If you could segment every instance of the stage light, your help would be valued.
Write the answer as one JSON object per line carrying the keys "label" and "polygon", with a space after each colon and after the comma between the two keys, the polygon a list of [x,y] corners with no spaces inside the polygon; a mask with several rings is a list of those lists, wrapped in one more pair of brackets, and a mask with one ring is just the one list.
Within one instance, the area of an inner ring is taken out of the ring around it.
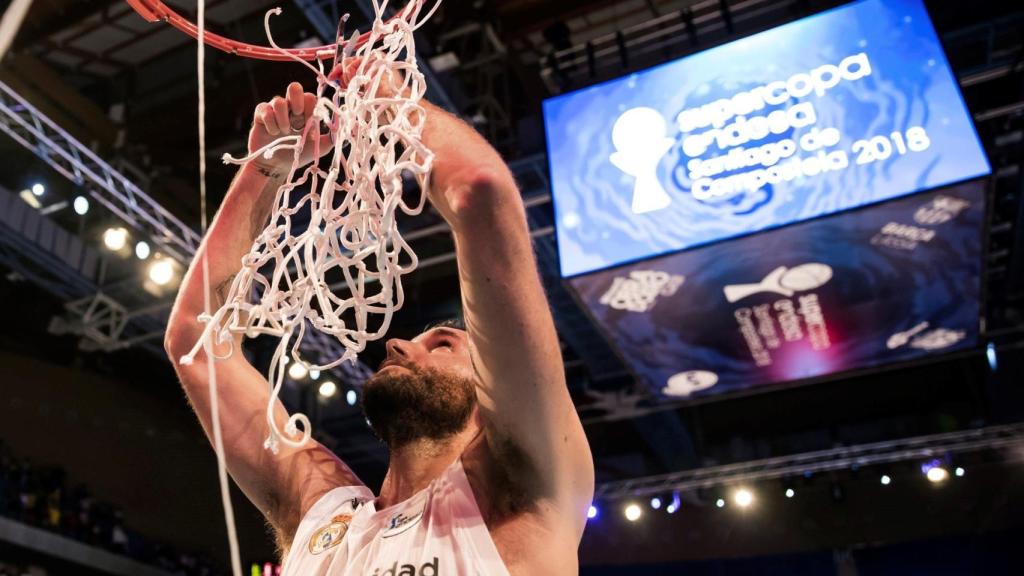
{"label": "stage light", "polygon": [[742,508],[746,508],[752,505],[754,500],[754,496],[752,492],[744,487],[736,491],[733,495],[733,500],[736,505]]}
{"label": "stage light", "polygon": [[288,375],[294,380],[302,380],[308,375],[308,371],[306,367],[300,362],[295,362],[291,364],[288,370]]}
{"label": "stage light", "polygon": [[128,231],[122,227],[118,227],[114,228],[108,228],[103,235],[103,242],[107,249],[117,252],[124,248],[128,239]]}
{"label": "stage light", "polygon": [[147,259],[150,255],[151,251],[150,247],[147,242],[143,241],[139,241],[135,247],[135,254],[138,259],[143,260]]}
{"label": "stage light", "polygon": [[357,402],[358,398],[356,391],[351,389],[346,392],[346,401],[349,406],[355,406]]}
{"label": "stage light", "polygon": [[158,286],[164,286],[170,283],[174,276],[174,266],[172,261],[168,259],[160,259],[151,264],[148,271],[149,279]]}
{"label": "stage light", "polygon": [[631,522],[635,522],[640,518],[642,514],[642,510],[640,506],[634,503],[631,503],[624,508],[624,514],[627,520]]}
{"label": "stage light", "polygon": [[716,502],[716,506],[719,508],[724,508],[726,504],[726,502],[723,498],[719,498]]}
{"label": "stage light", "polygon": [[963,477],[965,474],[965,469],[962,467],[956,467],[954,471],[955,476],[959,477]]}
{"label": "stage light", "polygon": [[656,497],[655,497],[650,500],[650,505],[652,509],[657,510],[661,508],[662,502],[660,498]]}
{"label": "stage light", "polygon": [[89,210],[90,206],[89,200],[83,196],[76,196],[73,201],[73,208],[76,214],[83,216],[87,214]]}
{"label": "stage light", "polygon": [[321,374],[320,370],[312,369],[310,370],[309,371],[309,375],[312,380],[318,380]]}
{"label": "stage light", "polygon": [[672,499],[670,503],[666,506],[666,512],[670,514],[674,514],[679,509],[681,505],[679,493],[674,490],[672,494]]}
{"label": "stage light", "polygon": [[891,478],[889,475],[883,474],[880,478],[880,483],[883,485],[887,486],[891,484]]}
{"label": "stage light", "polygon": [[32,193],[37,197],[42,196],[45,192],[45,186],[40,183],[35,183],[31,188]]}
{"label": "stage light", "polygon": [[997,351],[993,342],[989,342],[986,347],[986,355],[989,366],[991,371],[996,371],[998,366],[997,359]]}
{"label": "stage light", "polygon": [[24,189],[20,191],[19,196],[24,202],[33,208],[38,210],[42,208],[42,205],[36,196],[28,189]]}
{"label": "stage light", "polygon": [[599,512],[597,507],[594,505],[590,505],[588,509],[587,515],[588,519],[594,519],[598,516]]}
{"label": "stage light", "polygon": [[329,381],[323,381],[318,388],[318,392],[321,397],[326,398],[330,398],[334,396],[337,392],[337,386],[333,382]]}
{"label": "stage light", "polygon": [[926,476],[929,481],[936,484],[941,483],[948,479],[949,475],[948,471],[943,466],[934,466],[927,469]]}
{"label": "stage light", "polygon": [[793,498],[795,495],[795,490],[792,488],[787,488],[785,491],[785,497],[788,498]]}

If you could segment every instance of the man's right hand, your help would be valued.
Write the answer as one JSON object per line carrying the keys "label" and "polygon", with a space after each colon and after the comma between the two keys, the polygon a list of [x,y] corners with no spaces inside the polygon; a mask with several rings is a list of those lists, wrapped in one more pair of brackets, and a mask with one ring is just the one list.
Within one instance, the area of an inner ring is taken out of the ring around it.
{"label": "man's right hand", "polygon": [[[298,135],[302,132],[308,119],[312,116],[316,103],[316,95],[304,91],[298,82],[292,82],[288,87],[285,97],[277,96],[268,102],[260,103],[255,109],[253,125],[250,131],[248,140],[249,154],[283,136]],[[319,158],[331,151],[333,145],[330,134],[320,134],[320,129],[316,126],[306,139],[299,161],[301,167],[313,161],[317,143],[319,139]],[[275,170],[286,170],[291,167],[294,157],[293,150],[278,150],[269,160],[262,156],[252,161],[261,166]]]}

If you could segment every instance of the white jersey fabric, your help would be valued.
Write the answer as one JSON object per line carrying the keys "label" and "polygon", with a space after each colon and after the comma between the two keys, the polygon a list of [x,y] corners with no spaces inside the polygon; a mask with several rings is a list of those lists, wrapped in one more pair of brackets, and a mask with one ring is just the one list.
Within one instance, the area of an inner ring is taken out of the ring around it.
{"label": "white jersey fabric", "polygon": [[364,486],[335,488],[319,499],[302,519],[283,567],[283,576],[508,576],[508,571],[500,557],[484,521],[460,460],[456,461],[427,487],[405,501],[382,510],[376,510],[373,493]]}

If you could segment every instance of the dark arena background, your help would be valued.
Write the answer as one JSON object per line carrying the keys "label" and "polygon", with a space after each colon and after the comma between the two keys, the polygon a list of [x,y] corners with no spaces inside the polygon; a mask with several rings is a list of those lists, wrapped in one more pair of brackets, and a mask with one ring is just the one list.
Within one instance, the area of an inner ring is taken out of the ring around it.
{"label": "dark arena background", "polygon": [[[467,120],[504,155],[521,189],[541,274],[559,332],[568,385],[593,451],[598,486],[579,554],[582,575],[1004,575],[1024,573],[1024,173],[1024,5],[1012,1],[866,0],[850,3],[815,0],[447,0],[417,36],[418,60],[429,81],[428,99]],[[199,242],[196,42],[164,23],[147,23],[122,0],[34,0],[0,64],[0,576],[229,574],[230,570],[214,457],[163,351],[163,332],[178,283]],[[295,365],[281,395],[287,407],[309,414],[316,435],[376,490],[387,468],[386,453],[357,408],[363,380],[385,357],[378,341],[345,371],[312,373]],[[244,58],[207,50],[207,134],[211,206],[216,208],[235,172],[218,158],[243,152],[254,106],[310,75],[295,65]],[[273,31],[282,47],[329,44],[340,13],[365,27],[369,0],[209,0],[208,29],[245,42],[264,45],[263,13],[280,4]],[[451,236],[440,216],[430,209],[399,224],[421,260],[388,336],[406,337],[460,313],[458,278]],[[274,544],[258,511],[234,491],[244,571],[255,576],[279,574]],[[259,337],[246,343],[246,355],[264,371],[276,342]],[[165,2],[194,21],[195,0]],[[316,340],[310,354],[333,354],[332,341]]]}

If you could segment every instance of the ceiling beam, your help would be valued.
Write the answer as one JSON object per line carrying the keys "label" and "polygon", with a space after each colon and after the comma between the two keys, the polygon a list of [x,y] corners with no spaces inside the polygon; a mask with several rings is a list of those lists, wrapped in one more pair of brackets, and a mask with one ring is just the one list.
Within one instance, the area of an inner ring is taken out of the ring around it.
{"label": "ceiling beam", "polygon": [[41,39],[45,39],[99,12],[107,10],[120,0],[91,0],[87,2],[76,0],[63,0],[65,1],[36,2],[24,22],[22,31],[14,45],[14,50],[19,50],[36,42]]}
{"label": "ceiling beam", "polygon": [[41,60],[23,53],[21,54],[9,54],[5,61],[5,65],[0,71],[0,79],[16,88],[21,95],[77,138],[86,142],[95,143],[106,149],[112,148],[115,142],[119,127],[112,122],[101,108],[84,96],[74,87],[65,82],[61,75]]}

